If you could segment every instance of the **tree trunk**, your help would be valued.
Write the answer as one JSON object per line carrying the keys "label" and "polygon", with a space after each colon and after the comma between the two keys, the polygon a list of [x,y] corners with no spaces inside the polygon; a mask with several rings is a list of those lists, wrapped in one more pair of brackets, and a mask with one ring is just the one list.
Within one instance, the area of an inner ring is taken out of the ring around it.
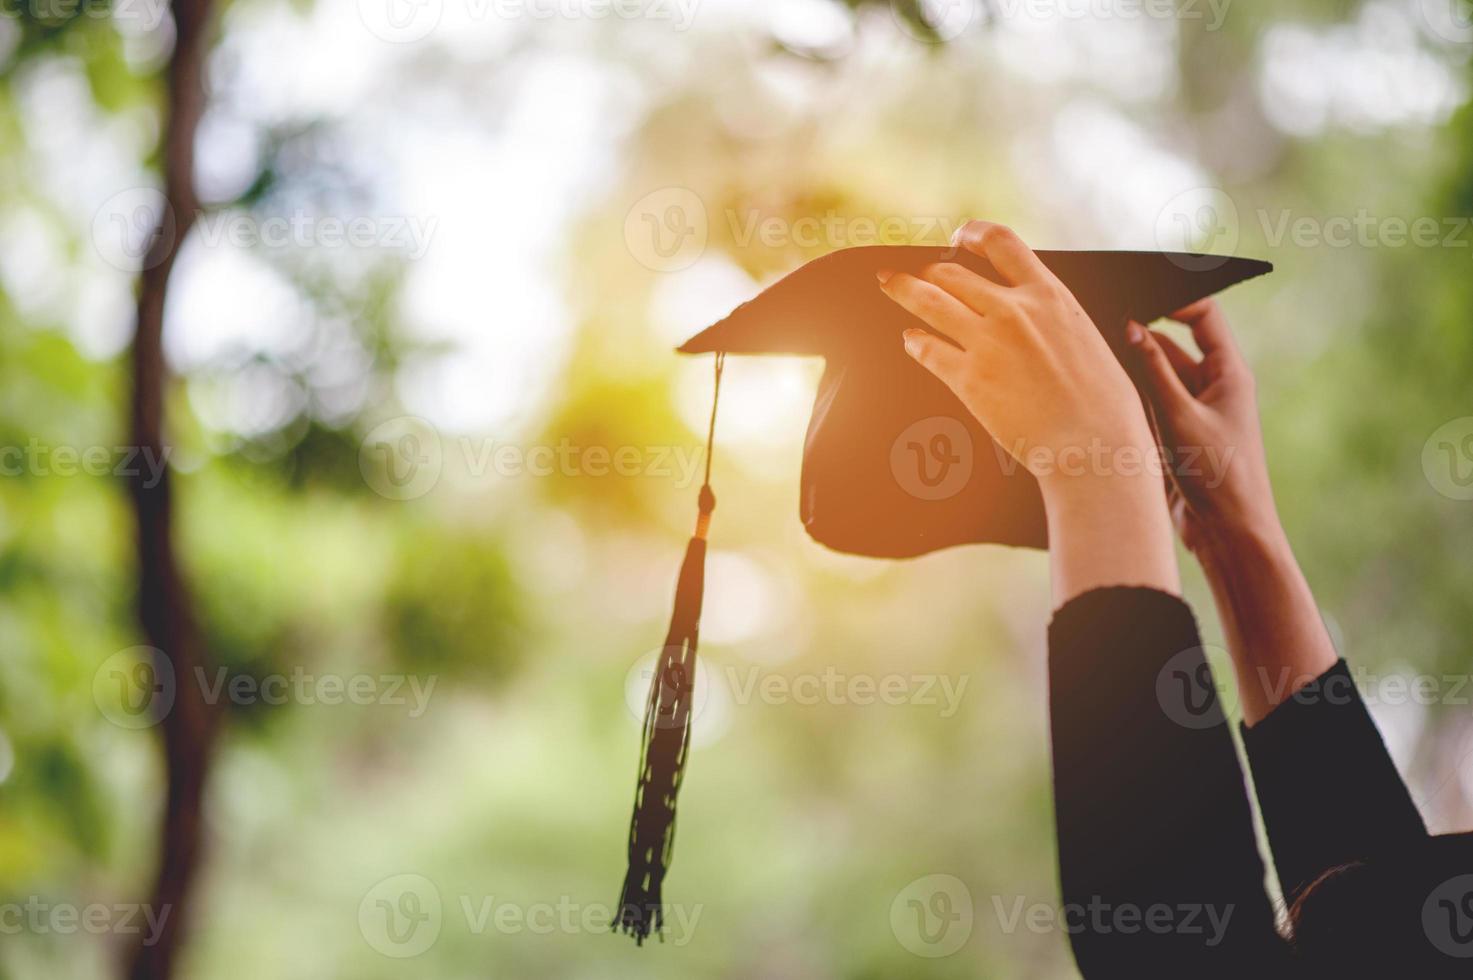
{"label": "tree trunk", "polygon": [[[174,970],[185,933],[190,892],[202,852],[204,792],[216,727],[215,708],[206,701],[195,671],[205,665],[203,645],[173,538],[172,479],[167,467],[153,487],[140,475],[129,486],[136,519],[139,572],[138,611],[145,638],[169,663],[156,665],[161,672],[173,672],[174,702],[159,723],[168,785],[160,831],[157,874],[149,901],[157,915],[167,914],[162,930],[151,944],[142,938],[126,950],[126,975],[134,980],[167,980]],[[172,0],[177,39],[168,66],[162,166],[167,207],[145,261],[138,288],[136,334],[132,350],[133,388],[131,411],[132,445],[164,461],[164,414],[166,375],[162,343],[163,317],[169,279],[177,253],[199,210],[193,176],[194,140],[204,105],[203,68],[211,10],[211,0]]]}

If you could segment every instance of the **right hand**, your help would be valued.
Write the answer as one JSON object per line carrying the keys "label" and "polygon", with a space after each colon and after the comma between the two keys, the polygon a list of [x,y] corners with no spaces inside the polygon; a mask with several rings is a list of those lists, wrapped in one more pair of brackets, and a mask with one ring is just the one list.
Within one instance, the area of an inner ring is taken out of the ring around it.
{"label": "right hand", "polygon": [[974,220],[959,229],[953,242],[986,258],[1007,284],[996,283],[957,263],[937,262],[915,274],[879,272],[882,292],[935,331],[913,328],[904,334],[906,352],[947,386],[999,444],[1026,466],[1041,455],[1045,463],[1035,471],[1045,506],[1055,601],[1060,605],[1090,589],[1115,585],[1147,586],[1179,595],[1180,587],[1164,489],[1152,472],[1084,467],[1078,475],[1059,464],[1076,455],[1081,461],[1096,443],[1148,456],[1155,440],[1138,393],[1079,301],[1010,228]]}
{"label": "right hand", "polygon": [[1241,536],[1274,536],[1279,525],[1271,488],[1257,410],[1254,378],[1215,299],[1207,298],[1175,312],[1169,318],[1188,326],[1204,357],[1199,361],[1168,337],[1132,321],[1126,334],[1138,362],[1146,393],[1153,408],[1155,428],[1170,472],[1169,491],[1173,521],[1187,548],[1199,556],[1219,546],[1226,546]]}
{"label": "right hand", "polygon": [[[953,245],[987,259],[1004,282],[995,282],[957,262],[937,262],[914,273],[880,271],[881,291],[932,329],[932,333],[915,327],[903,334],[906,352],[945,384],[995,441],[1038,478],[1046,496],[1052,488],[1080,488],[1078,492],[1098,493],[1102,482],[1074,475],[1068,461],[1096,442],[1115,450],[1125,446],[1148,452],[1154,445],[1146,414],[1130,380],[1080,302],[1016,233],[1002,225],[973,219],[957,230]],[[1152,496],[1161,496],[1153,482]]]}

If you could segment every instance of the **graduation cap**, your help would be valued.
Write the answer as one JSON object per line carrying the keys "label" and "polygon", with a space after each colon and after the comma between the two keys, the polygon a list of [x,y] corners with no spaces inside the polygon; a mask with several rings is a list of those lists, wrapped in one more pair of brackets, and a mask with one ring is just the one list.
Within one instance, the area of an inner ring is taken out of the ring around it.
{"label": "graduation cap", "polygon": [[[808,262],[681,345],[682,354],[715,353],[715,387],[698,521],[677,584],[674,614],[647,700],[639,779],[629,838],[629,867],[620,901],[619,927],[641,941],[662,926],[661,887],[673,844],[676,799],[689,747],[690,715],[707,530],[715,501],[709,482],[711,447],[722,368],[726,354],[821,355],[826,361],[804,445],[798,515],[812,539],[837,551],[883,558],[907,558],[970,542],[1047,548],[1045,515],[1039,487],[1030,473],[994,441],[944,384],[904,352],[902,333],[925,325],[881,292],[876,275],[880,269],[915,273],[935,262],[956,262],[996,282],[1003,282],[986,258],[960,247],[873,246],[844,249]],[[1119,358],[1128,319],[1147,323],[1238,282],[1272,270],[1267,261],[1186,253],[1039,251],[1035,254],[1074,294]]]}

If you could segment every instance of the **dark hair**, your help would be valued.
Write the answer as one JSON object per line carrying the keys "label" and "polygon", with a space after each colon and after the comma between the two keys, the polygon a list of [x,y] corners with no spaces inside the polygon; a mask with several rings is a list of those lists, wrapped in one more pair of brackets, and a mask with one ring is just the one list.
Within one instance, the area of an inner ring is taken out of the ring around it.
{"label": "dark hair", "polygon": [[1467,847],[1465,842],[1454,847],[1439,844],[1435,837],[1424,847],[1338,866],[1323,873],[1296,897],[1289,910],[1296,959],[1307,978],[1406,977],[1422,980],[1473,976],[1473,873],[1466,873],[1473,865],[1452,859]]}

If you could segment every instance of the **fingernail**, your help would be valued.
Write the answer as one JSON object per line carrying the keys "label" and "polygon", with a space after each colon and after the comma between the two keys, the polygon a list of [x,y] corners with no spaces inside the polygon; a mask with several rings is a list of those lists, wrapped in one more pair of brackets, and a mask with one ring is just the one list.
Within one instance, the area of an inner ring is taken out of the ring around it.
{"label": "fingernail", "polygon": [[885,284],[894,275],[893,270],[881,268],[876,271],[876,277],[881,284]]}
{"label": "fingernail", "polygon": [[1127,340],[1134,345],[1139,345],[1143,343],[1145,339],[1145,331],[1142,325],[1134,321],[1129,321],[1127,328]]}
{"label": "fingernail", "polygon": [[918,351],[920,337],[923,332],[913,328],[903,331],[903,342],[907,353],[914,354]]}

